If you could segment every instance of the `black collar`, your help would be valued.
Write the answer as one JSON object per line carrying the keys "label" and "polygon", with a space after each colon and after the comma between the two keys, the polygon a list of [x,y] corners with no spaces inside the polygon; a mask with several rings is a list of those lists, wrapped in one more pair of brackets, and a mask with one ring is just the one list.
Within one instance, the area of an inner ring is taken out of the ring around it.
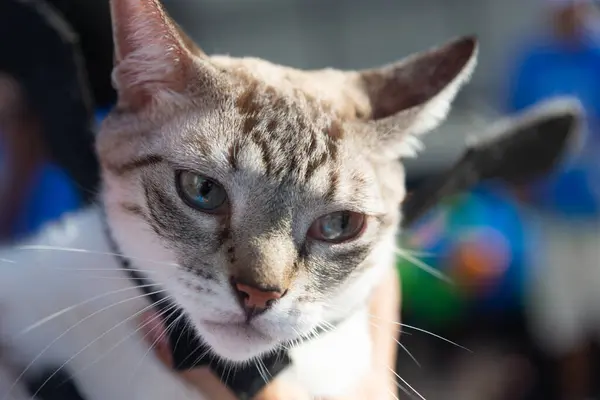
{"label": "black collar", "polygon": [[[289,366],[292,362],[287,350],[282,346],[279,350],[261,358],[263,367],[260,371],[255,363],[251,365],[238,366],[234,369],[210,355],[209,347],[204,340],[188,328],[190,323],[188,317],[183,310],[157,293],[158,289],[152,286],[152,283],[133,268],[131,260],[124,256],[114,238],[104,215],[103,221],[109,244],[118,261],[131,278],[149,298],[156,307],[160,315],[165,315],[164,325],[169,326],[168,333],[175,369],[181,371],[206,366],[241,400],[253,398],[259,392],[282,371]],[[295,342],[305,341],[324,333],[324,330],[319,330],[309,337],[301,338]]]}

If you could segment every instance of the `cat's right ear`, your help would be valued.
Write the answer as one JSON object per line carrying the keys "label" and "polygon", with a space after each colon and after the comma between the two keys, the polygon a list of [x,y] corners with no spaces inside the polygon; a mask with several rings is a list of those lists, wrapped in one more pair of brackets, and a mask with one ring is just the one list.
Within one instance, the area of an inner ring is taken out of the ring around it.
{"label": "cat's right ear", "polygon": [[411,143],[415,142],[416,137],[435,128],[446,118],[452,102],[460,89],[470,78],[476,64],[478,44],[475,37],[462,37],[439,47],[410,56],[396,63],[379,68],[359,72],[359,81],[370,102],[371,112],[369,124],[373,126],[376,133],[373,144],[374,150],[378,154],[390,159],[396,159],[402,156],[412,155]]}
{"label": "cat's right ear", "polygon": [[[191,79],[198,79],[199,71],[199,58],[204,55],[183,32],[180,28],[167,14],[159,0],[110,0],[115,51],[115,67],[113,73],[113,83],[119,95],[119,107],[131,110],[138,110],[150,102],[168,98],[172,99],[189,88]],[[209,69],[207,64],[207,75]]]}
{"label": "cat's right ear", "polygon": [[446,198],[467,191],[484,181],[498,181],[509,187],[515,187],[532,182],[556,169],[581,143],[581,129],[585,115],[582,105],[576,98],[565,97],[550,99],[529,108],[520,115],[504,119],[492,125],[487,132],[471,142],[457,162],[440,175],[435,177],[412,193],[403,204],[403,224],[406,228]]}

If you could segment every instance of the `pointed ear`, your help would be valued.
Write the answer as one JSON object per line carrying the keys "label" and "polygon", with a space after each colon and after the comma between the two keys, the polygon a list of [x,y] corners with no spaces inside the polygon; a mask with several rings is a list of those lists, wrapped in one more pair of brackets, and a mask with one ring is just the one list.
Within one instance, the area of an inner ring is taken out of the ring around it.
{"label": "pointed ear", "polygon": [[476,65],[477,51],[477,40],[473,37],[464,37],[428,51],[412,55],[397,63],[377,69],[368,70],[360,72],[360,78],[370,101],[372,124],[377,132],[377,137],[375,141],[376,151],[391,159],[413,155],[410,144],[414,141],[414,137],[434,129],[446,118],[452,102],[459,90],[469,79]]}
{"label": "pointed ear", "polygon": [[511,185],[519,185],[530,181],[551,172],[563,159],[565,155],[579,143],[581,123],[584,118],[584,112],[580,102],[576,98],[560,97],[547,100],[529,109],[519,116],[498,123],[490,128],[491,132],[486,137],[469,145],[469,151],[473,154],[477,154],[476,165],[482,180],[491,179],[497,179]]}
{"label": "pointed ear", "polygon": [[115,68],[113,72],[113,82],[119,94],[119,106],[131,109],[139,109],[152,100],[158,100],[165,94],[181,93],[186,89],[188,79],[194,75],[194,66],[193,57],[203,54],[193,44],[191,39],[182,32],[180,28],[167,14],[158,0],[110,0],[112,17],[115,52]]}
{"label": "pointed ear", "polygon": [[577,144],[584,113],[580,102],[573,98],[555,98],[539,104],[527,110],[519,116],[502,120],[492,126],[482,138],[469,144],[461,158],[449,169],[416,190],[403,204],[404,226],[409,226],[415,221],[446,198],[468,190],[483,181],[496,180],[510,186],[528,183],[552,171],[562,161],[573,146]]}

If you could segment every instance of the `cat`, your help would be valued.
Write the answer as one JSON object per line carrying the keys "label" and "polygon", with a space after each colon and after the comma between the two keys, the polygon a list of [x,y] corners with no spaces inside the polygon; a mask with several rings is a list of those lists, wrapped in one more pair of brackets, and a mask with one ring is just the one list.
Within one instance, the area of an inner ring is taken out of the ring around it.
{"label": "cat", "polygon": [[85,399],[202,399],[154,357],[138,330],[136,319],[153,305],[120,264],[110,238],[131,263],[131,269],[162,289],[157,289],[187,313],[190,328],[207,342],[213,356],[239,366],[334,323],[335,329],[291,348],[292,365],[280,377],[298,382],[313,396],[334,396],[344,393],[371,368],[367,303],[373,288],[394,264],[395,240],[401,217],[399,209],[405,195],[403,167],[397,159],[416,155],[419,137],[442,123],[457,92],[469,79],[475,67],[478,45],[474,37],[463,37],[389,65],[362,71],[321,70],[303,71],[257,59],[205,55],[170,18],[157,0],[111,0],[115,48],[114,85],[118,93],[118,104],[104,122],[95,143],[102,170],[101,205],[75,213],[23,243],[0,254],[0,347],[3,359],[16,374],[9,388],[0,387],[0,400],[17,399],[20,382],[43,375],[49,369],[67,371]]}

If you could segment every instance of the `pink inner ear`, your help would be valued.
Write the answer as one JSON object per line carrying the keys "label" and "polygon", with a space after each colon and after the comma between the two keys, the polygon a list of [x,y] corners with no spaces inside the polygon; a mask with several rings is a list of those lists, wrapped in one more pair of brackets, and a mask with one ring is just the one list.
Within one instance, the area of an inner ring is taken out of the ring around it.
{"label": "pink inner ear", "polygon": [[111,7],[113,27],[113,32],[116,50],[117,62],[121,61],[136,51],[140,51],[145,47],[156,45],[163,46],[167,48],[179,42],[176,36],[176,30],[160,3],[155,0],[111,0]]}
{"label": "pink inner ear", "polygon": [[114,79],[119,95],[121,105],[137,108],[145,104],[161,90],[180,92],[185,88],[187,68],[191,65],[191,55],[179,34],[179,30],[175,23],[171,20],[157,0],[111,0],[116,65],[114,75]]}
{"label": "pink inner ear", "polygon": [[476,51],[477,41],[471,37],[466,37],[427,52],[417,54],[396,64],[379,69],[366,71],[362,74],[372,105],[372,119],[382,119],[416,106],[422,105],[438,94],[458,76],[467,65]]}

